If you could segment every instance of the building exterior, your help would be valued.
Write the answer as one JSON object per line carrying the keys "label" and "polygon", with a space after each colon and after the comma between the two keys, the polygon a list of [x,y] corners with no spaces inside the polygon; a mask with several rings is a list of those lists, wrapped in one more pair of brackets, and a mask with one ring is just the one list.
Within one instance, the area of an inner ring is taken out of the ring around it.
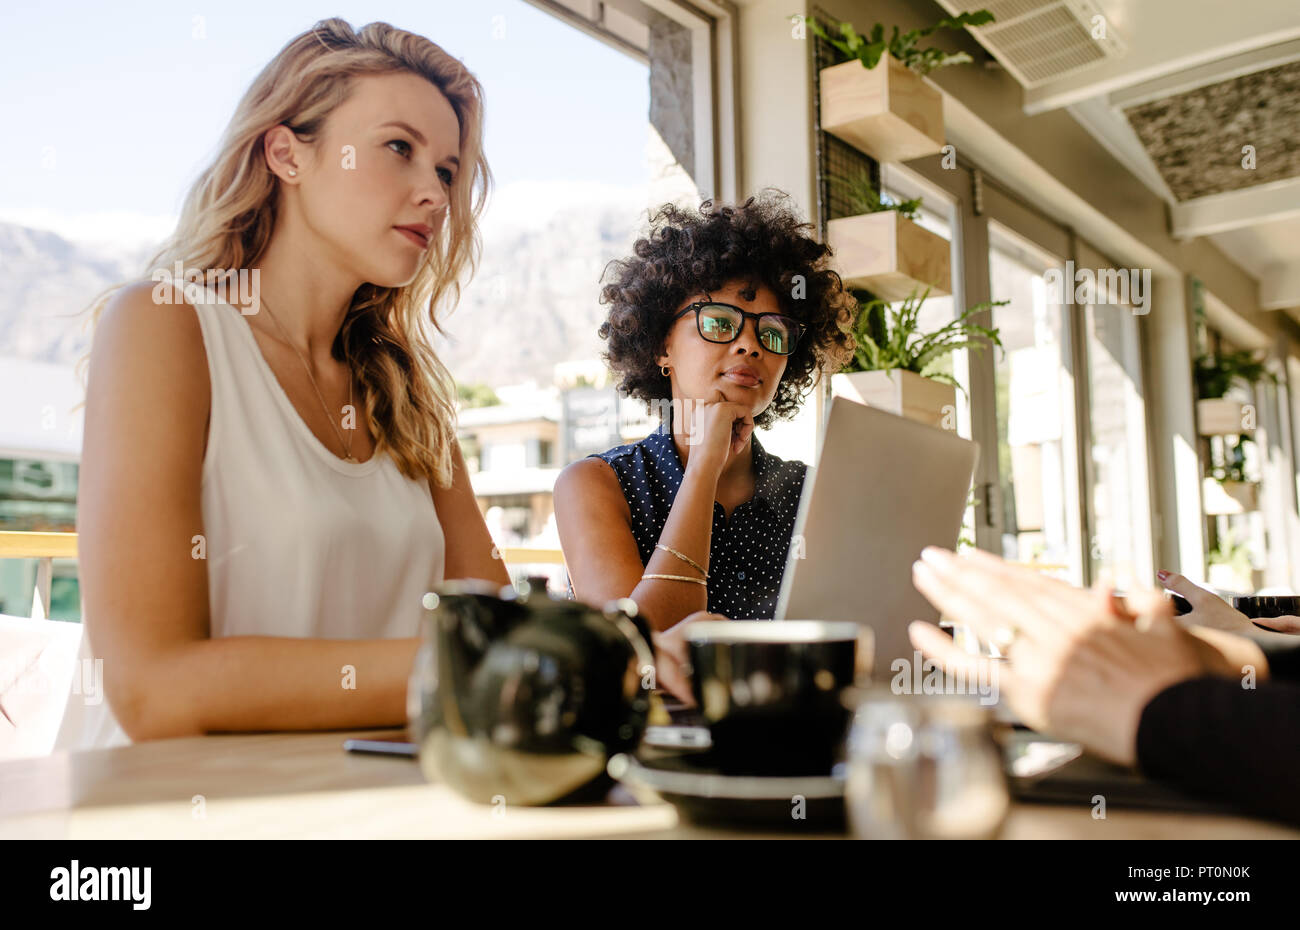
{"label": "building exterior", "polygon": [[[83,411],[74,409],[84,396],[73,367],[15,358],[0,359],[0,491],[0,532],[75,532],[76,504],[83,417]],[[29,614],[38,570],[38,559],[0,559],[0,614]],[[79,590],[75,559],[54,559],[49,617],[73,620],[80,619]]]}

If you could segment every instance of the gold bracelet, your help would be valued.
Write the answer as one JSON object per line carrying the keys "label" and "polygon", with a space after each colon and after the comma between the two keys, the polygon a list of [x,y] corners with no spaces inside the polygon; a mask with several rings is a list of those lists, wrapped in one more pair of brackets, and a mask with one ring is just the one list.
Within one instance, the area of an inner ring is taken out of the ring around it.
{"label": "gold bracelet", "polygon": [[702,573],[706,579],[709,577],[708,571],[692,559],[679,551],[663,544],[657,543],[655,548],[667,551],[690,565]]}
{"label": "gold bracelet", "polygon": [[660,579],[681,581],[707,585],[707,581],[704,579],[677,575],[652,573],[650,574],[643,574],[642,579]]}

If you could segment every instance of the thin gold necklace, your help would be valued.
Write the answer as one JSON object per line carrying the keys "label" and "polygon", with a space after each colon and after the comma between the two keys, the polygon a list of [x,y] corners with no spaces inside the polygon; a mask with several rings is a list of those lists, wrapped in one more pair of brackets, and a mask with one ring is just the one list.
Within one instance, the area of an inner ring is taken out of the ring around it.
{"label": "thin gold necklace", "polygon": [[[345,461],[352,463],[358,463],[357,459],[351,454],[352,442],[351,429],[345,442],[339,429],[334,423],[333,417],[321,393],[308,363],[271,310],[263,297],[260,302],[267,310],[273,321],[280,330],[286,341],[299,357],[307,373],[324,411],[327,419],[339,440],[345,449]],[[348,365],[349,395],[348,405],[351,410],[353,404],[353,379],[350,361]]]}

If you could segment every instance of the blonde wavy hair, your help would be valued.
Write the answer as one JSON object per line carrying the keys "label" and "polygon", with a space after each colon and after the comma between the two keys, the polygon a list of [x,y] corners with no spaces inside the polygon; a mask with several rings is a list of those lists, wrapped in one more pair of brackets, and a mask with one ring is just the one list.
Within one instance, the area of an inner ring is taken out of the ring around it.
{"label": "blonde wavy hair", "polygon": [[[492,181],[482,147],[483,97],[481,84],[459,61],[430,40],[379,21],[355,30],[343,19],[331,17],[291,40],[259,74],[240,102],[222,138],[215,162],[200,175],[186,197],[176,229],[148,264],[147,277],[181,262],[185,269],[246,269],[256,264],[268,246],[276,221],[279,187],[263,156],[263,135],[278,124],[286,124],[303,142],[312,142],[333,110],[347,99],[355,77],[405,71],[424,77],[447,97],[460,123],[459,156],[461,166],[451,185],[447,219],[411,284],[394,288],[365,284],[356,291],[331,351],[336,360],[350,359],[361,386],[377,454],[388,452],[404,475],[414,480],[426,478],[445,488],[451,485],[456,414],[454,381],[431,347],[422,323],[425,318],[442,334],[437,310],[446,301],[453,309],[460,296],[462,274],[476,270],[481,251],[478,224]],[[99,295],[88,309],[92,330],[113,293],[125,285],[120,283]],[[77,362],[79,372],[89,361],[89,352]]]}

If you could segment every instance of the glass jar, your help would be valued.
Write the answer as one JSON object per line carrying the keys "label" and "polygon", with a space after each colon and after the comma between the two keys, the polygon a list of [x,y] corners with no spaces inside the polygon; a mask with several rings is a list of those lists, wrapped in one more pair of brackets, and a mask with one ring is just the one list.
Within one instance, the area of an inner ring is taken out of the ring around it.
{"label": "glass jar", "polygon": [[850,826],[857,837],[875,839],[989,839],[997,836],[1009,810],[1009,796],[1000,748],[993,736],[991,712],[971,697],[942,694],[895,694],[882,688],[868,691],[857,706],[849,733],[845,796]]}

